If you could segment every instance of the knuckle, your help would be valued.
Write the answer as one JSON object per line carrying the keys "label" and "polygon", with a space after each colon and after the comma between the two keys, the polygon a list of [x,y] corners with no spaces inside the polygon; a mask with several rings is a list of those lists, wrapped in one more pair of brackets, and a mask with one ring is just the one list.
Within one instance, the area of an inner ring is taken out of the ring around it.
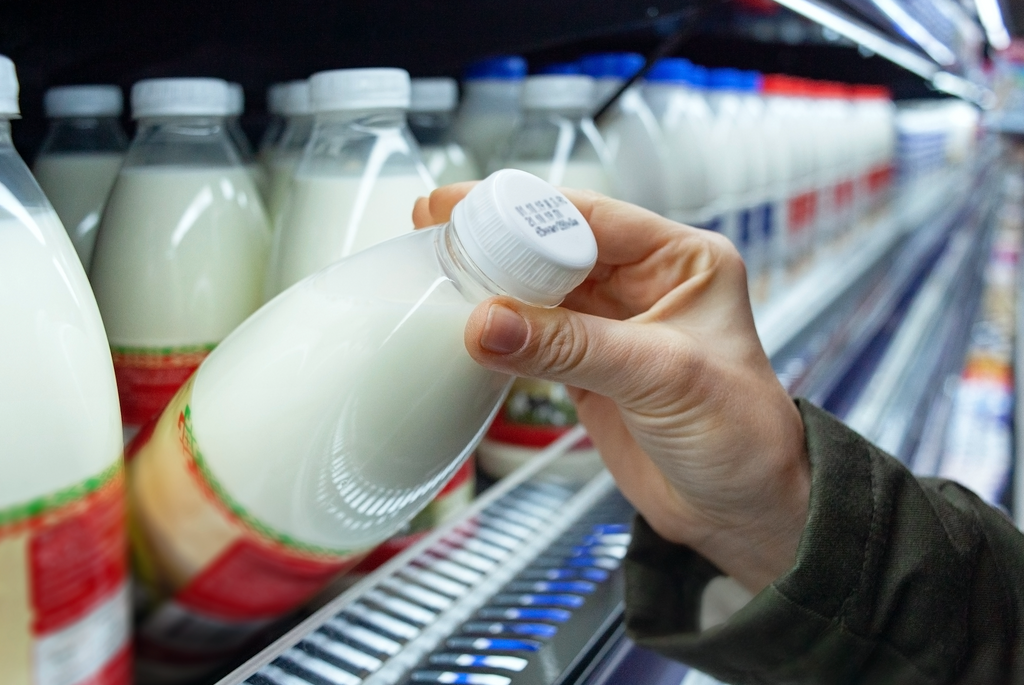
{"label": "knuckle", "polygon": [[588,346],[586,329],[582,322],[575,316],[568,316],[546,336],[539,342],[544,346],[539,357],[547,372],[557,376],[561,376],[577,368],[585,358]]}

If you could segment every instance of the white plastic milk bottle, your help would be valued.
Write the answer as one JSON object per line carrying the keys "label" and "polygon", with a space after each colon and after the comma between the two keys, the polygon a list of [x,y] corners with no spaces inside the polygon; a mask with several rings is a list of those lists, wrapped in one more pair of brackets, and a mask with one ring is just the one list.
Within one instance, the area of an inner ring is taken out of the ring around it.
{"label": "white plastic milk bottle", "polygon": [[479,169],[485,169],[494,157],[499,154],[519,122],[521,114],[521,97],[527,70],[526,60],[518,56],[500,56],[477,62],[469,66],[464,73],[462,102],[453,125],[453,139],[463,147],[475,160]]}
{"label": "white plastic milk bottle", "polygon": [[512,378],[477,366],[465,350],[464,327],[474,306],[492,295],[505,294],[539,306],[555,306],[586,277],[596,260],[596,242],[582,215],[556,188],[522,171],[504,169],[479,184],[455,207],[449,224],[406,234],[333,264],[289,288],[246,321],[212,353],[166,409],[150,435],[141,435],[129,450],[130,500],[138,537],[135,551],[151,598],[140,639],[181,652],[211,650],[240,643],[266,623],[292,610],[376,545],[396,532],[435,496],[469,456],[505,397]]}
{"label": "white plastic milk bottle", "polygon": [[288,84],[284,83],[275,83],[268,87],[266,94],[266,102],[268,117],[267,125],[260,140],[257,155],[258,160],[264,169],[264,173],[269,174],[269,159],[272,151],[275,147],[283,134],[287,121],[285,113],[285,106]]}
{"label": "white plastic milk bottle", "polygon": [[[634,85],[620,95],[597,123],[619,182],[620,198],[664,215],[670,204],[672,172],[668,146],[657,120],[641,93],[639,85]],[[580,60],[581,71],[595,79],[595,90],[592,111],[596,111],[621,89],[623,84],[643,68],[645,61],[641,55],[633,53],[606,53],[587,56]]]}
{"label": "white plastic milk bottle", "polygon": [[63,226],[11,143],[9,118],[18,116],[18,84],[12,62],[0,56],[0,317],[3,321],[0,351],[0,566],[0,681],[12,685],[101,683],[105,685],[127,685],[131,682],[130,623],[121,437],[116,387],[104,330],[86,275]]}
{"label": "white plastic milk bottle", "polygon": [[410,130],[420,145],[423,162],[438,185],[445,185],[453,183],[481,179],[479,167],[460,145],[451,139],[450,131],[458,97],[458,86],[455,80],[450,78],[419,78],[411,80],[411,99],[408,119]]}
{"label": "white plastic milk bottle", "polygon": [[[543,178],[553,185],[588,189],[610,195],[616,194],[618,188],[608,151],[590,115],[594,100],[594,79],[571,71],[579,69],[574,65],[549,65],[550,73],[527,77],[523,93],[523,117],[503,154],[492,161],[492,168],[508,167],[521,169]],[[482,470],[495,477],[504,477],[577,423],[575,410],[562,384],[530,379],[518,379],[478,450],[478,464]],[[600,469],[600,458],[590,444],[586,442],[559,460],[558,468],[564,476],[583,479]]]}
{"label": "white plastic milk bottle", "polygon": [[418,146],[405,123],[410,97],[409,73],[397,68],[332,70],[316,74],[310,78],[311,103],[315,116],[314,131],[292,179],[292,186],[276,219],[274,238],[266,291],[267,299],[330,263],[388,239],[412,230],[411,211],[416,198],[429,194],[436,185],[420,159]]}
{"label": "white plastic milk bottle", "polygon": [[269,182],[269,191],[267,205],[268,214],[273,228],[277,227],[280,212],[291,189],[295,170],[310,139],[313,128],[313,118],[310,102],[310,88],[308,80],[297,80],[286,84],[283,108],[286,122],[280,138],[277,143],[268,154]]}
{"label": "white plastic milk bottle", "polygon": [[681,58],[667,58],[658,61],[646,75],[644,95],[663,132],[668,158],[668,175],[670,191],[667,196],[666,216],[674,221],[721,231],[716,201],[717,177],[713,164],[721,161],[720,155],[713,150],[712,141],[713,116],[707,102],[698,90],[703,84],[703,76],[694,65]]}
{"label": "white plastic milk bottle", "polygon": [[543,178],[553,185],[593,190],[608,195],[616,195],[618,190],[617,180],[606,146],[589,114],[594,98],[594,78],[579,74],[547,74],[527,77],[523,92],[523,118],[514,132],[504,153],[491,160],[490,169],[518,168]]}
{"label": "white plastic milk bottle", "polygon": [[260,305],[270,232],[259,195],[227,133],[224,119],[229,109],[227,83],[217,79],[156,79],[138,82],[132,89],[133,116],[138,120],[138,130],[104,212],[90,275],[111,345],[127,434],[155,417],[213,347]]}
{"label": "white plastic milk bottle", "polygon": [[118,120],[122,112],[123,100],[120,88],[112,85],[62,86],[49,89],[44,96],[44,111],[52,123],[33,167],[33,172],[67,230],[84,267],[88,270],[91,260],[102,211],[123,160],[128,141]]}

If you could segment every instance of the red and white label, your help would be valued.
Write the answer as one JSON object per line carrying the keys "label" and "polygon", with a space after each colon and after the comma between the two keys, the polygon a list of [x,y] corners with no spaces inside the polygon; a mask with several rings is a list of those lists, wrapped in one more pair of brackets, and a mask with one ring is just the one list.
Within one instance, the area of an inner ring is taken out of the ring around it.
{"label": "red and white label", "polygon": [[22,508],[29,515],[5,512],[8,523],[0,526],[0,625],[5,638],[0,645],[0,661],[11,682],[21,682],[20,676],[31,674],[27,681],[39,685],[127,685],[131,680],[130,639],[130,610],[127,580],[125,516],[122,472],[119,466],[96,480],[95,487],[83,486]]}
{"label": "red and white label", "polygon": [[136,426],[143,425],[156,418],[214,347],[209,345],[179,350],[146,350],[112,347],[112,356],[121,407],[122,419],[125,424]]}

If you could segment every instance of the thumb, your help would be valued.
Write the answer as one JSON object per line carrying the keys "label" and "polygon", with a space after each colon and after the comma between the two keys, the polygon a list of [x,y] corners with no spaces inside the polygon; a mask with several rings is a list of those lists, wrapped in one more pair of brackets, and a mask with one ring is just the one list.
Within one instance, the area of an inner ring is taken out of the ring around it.
{"label": "thumb", "polygon": [[465,333],[465,344],[470,355],[484,367],[510,374],[559,382],[601,394],[626,404],[649,395],[649,390],[658,386],[670,368],[677,377],[685,368],[685,360],[676,358],[690,345],[665,344],[665,335],[679,335],[660,327],[597,317],[559,307],[551,309],[532,307],[510,298],[498,297],[480,303],[470,316]]}

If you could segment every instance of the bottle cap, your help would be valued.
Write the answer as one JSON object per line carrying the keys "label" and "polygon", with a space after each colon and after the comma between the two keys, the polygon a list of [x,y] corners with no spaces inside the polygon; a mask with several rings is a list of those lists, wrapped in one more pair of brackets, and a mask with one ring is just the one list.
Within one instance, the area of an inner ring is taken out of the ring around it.
{"label": "bottle cap", "polygon": [[710,69],[708,87],[713,90],[744,90],[748,81],[740,70],[731,68]]}
{"label": "bottle cap", "polygon": [[266,101],[267,111],[272,114],[281,116],[285,114],[285,102],[288,84],[284,83],[275,83],[268,87],[266,94]]}
{"label": "bottle cap", "polygon": [[19,85],[14,63],[6,56],[0,55],[0,117],[18,116],[20,112],[18,99]]}
{"label": "bottle cap", "polygon": [[522,98],[522,106],[527,109],[586,109],[591,106],[594,95],[594,79],[584,75],[534,75],[526,78]]}
{"label": "bottle cap", "polygon": [[442,77],[438,78],[417,78],[411,80],[410,112],[444,112],[453,110],[457,106],[458,96],[458,89],[457,82],[451,78]]}
{"label": "bottle cap", "polygon": [[44,93],[44,107],[45,115],[50,118],[65,117],[119,117],[123,110],[123,97],[121,89],[114,85],[76,85],[52,87]]}
{"label": "bottle cap", "polygon": [[233,82],[228,83],[229,90],[228,107],[228,116],[239,116],[244,113],[245,101],[244,90],[240,83]]}
{"label": "bottle cap", "polygon": [[519,80],[525,78],[527,71],[527,63],[523,57],[515,55],[498,56],[478,61],[469,65],[464,72],[464,80],[486,79]]}
{"label": "bottle cap", "polygon": [[410,80],[408,72],[402,69],[392,68],[367,68],[365,69],[343,69],[320,72],[310,77],[310,91],[311,109],[315,113],[351,110],[389,108],[408,109],[410,102]]}
{"label": "bottle cap", "polygon": [[310,101],[310,85],[308,80],[297,80],[285,83],[285,94],[283,104],[283,114],[286,116],[294,116],[309,115],[312,111]]}
{"label": "bottle cap", "polygon": [[601,53],[586,56],[580,60],[581,72],[594,78],[606,78],[624,80],[631,78],[644,67],[646,61],[644,57],[637,53]]}
{"label": "bottle cap", "polygon": [[452,218],[454,229],[468,256],[486,276],[512,296],[532,304],[554,306],[583,281],[597,262],[597,245],[590,227],[578,209],[554,186],[531,174],[518,170],[506,169],[495,172],[477,185],[454,208]]}
{"label": "bottle cap", "polygon": [[134,84],[131,93],[132,116],[136,119],[153,116],[226,116],[229,111],[229,87],[226,81],[214,78],[161,78],[143,80]]}
{"label": "bottle cap", "polygon": [[575,62],[559,62],[545,65],[539,68],[536,73],[539,74],[581,74],[582,72],[579,63]]}
{"label": "bottle cap", "polygon": [[694,66],[690,61],[683,58],[664,58],[657,61],[648,72],[645,77],[648,82],[675,83],[689,83]]}

